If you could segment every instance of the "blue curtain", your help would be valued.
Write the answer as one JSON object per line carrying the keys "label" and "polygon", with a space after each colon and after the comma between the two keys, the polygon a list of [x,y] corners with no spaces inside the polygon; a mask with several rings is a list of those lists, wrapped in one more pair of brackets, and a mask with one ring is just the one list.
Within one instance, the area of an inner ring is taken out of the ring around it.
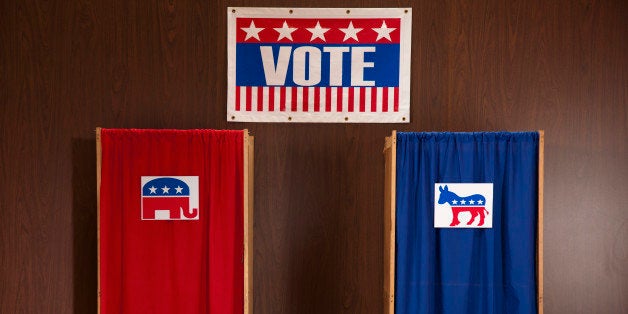
{"label": "blue curtain", "polygon": [[[496,133],[402,133],[397,134],[396,238],[395,312],[400,313],[484,313],[536,313],[536,241],[538,197],[538,168],[539,136],[538,132]],[[435,182],[493,183],[493,225],[491,229],[466,229],[434,228]]]}

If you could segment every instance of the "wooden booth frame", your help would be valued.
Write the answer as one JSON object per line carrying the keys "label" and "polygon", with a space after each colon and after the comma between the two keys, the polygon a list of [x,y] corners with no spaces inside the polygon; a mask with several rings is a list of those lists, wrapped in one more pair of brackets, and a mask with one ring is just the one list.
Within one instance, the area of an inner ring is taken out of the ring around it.
{"label": "wooden booth frame", "polygon": [[[253,207],[254,185],[254,136],[250,135],[248,129],[244,129],[243,148],[243,187],[244,209],[243,207],[244,223],[243,229],[244,249],[244,295],[243,314],[249,314],[253,313],[253,222],[254,212]],[[97,273],[98,281],[97,299],[98,313],[101,314],[101,287],[100,238],[100,198],[101,176],[102,156],[101,133],[102,128],[98,127],[96,131],[97,184],[97,265],[98,269]]]}
{"label": "wooden booth frame", "polygon": [[[397,132],[393,130],[391,136],[385,138],[384,153],[385,160],[384,225],[384,304],[383,314],[395,314],[395,263],[396,253],[395,248],[396,226],[396,164]],[[544,162],[544,131],[539,129],[538,180],[538,198],[536,258],[537,296],[537,309],[539,314],[543,314],[543,216]]]}

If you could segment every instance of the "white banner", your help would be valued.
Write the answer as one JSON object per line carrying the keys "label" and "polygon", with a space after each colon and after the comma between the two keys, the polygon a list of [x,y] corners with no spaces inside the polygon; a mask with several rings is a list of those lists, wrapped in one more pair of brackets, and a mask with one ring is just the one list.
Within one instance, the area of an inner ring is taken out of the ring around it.
{"label": "white banner", "polygon": [[410,119],[410,74],[411,8],[371,8],[351,9],[329,8],[246,8],[230,7],[228,11],[228,89],[227,120],[237,122],[289,122],[408,123]]}

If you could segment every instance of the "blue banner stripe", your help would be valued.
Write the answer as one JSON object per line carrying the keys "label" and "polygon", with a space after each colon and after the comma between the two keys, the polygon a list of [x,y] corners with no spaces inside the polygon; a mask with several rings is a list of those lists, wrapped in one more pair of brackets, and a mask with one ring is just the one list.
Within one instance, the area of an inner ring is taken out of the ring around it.
{"label": "blue banner stripe", "polygon": [[[399,71],[400,49],[399,44],[331,45],[311,44],[313,45],[259,44],[242,43],[236,45],[236,86],[316,86],[320,87],[335,86],[349,87],[354,86],[369,86],[367,85],[352,85],[352,62],[355,68],[356,60],[352,60],[352,54],[363,55],[363,62],[368,65],[362,68],[361,77],[354,77],[353,80],[373,82],[375,87],[399,87]],[[281,84],[267,82],[262,57],[262,48],[272,52],[273,60],[267,59],[268,64],[273,65],[272,69],[276,71],[280,47],[288,47],[284,50],[289,52],[289,59],[285,76],[278,75],[286,80]],[[306,81],[317,77],[321,77],[319,81],[311,85],[299,84],[298,77],[295,83],[295,51],[302,47],[301,52],[305,50],[310,51],[305,53],[304,62],[299,63],[297,67],[297,76],[304,72]],[[331,53],[325,50],[342,49],[347,50],[342,52],[342,79],[338,78],[339,69],[330,65]],[[309,64],[317,58],[312,58],[311,54],[320,54],[320,63]],[[341,85],[330,85],[330,79],[341,80]]]}

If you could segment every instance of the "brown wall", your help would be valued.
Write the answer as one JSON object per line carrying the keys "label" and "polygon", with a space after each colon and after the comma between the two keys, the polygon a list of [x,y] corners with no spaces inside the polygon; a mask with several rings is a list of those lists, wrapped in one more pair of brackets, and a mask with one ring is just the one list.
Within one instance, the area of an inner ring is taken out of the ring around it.
{"label": "brown wall", "polygon": [[[383,303],[383,240],[384,138],[394,129],[408,131],[546,130],[545,225],[545,313],[628,313],[628,229],[628,2],[624,0],[438,1],[343,1],[345,7],[413,7],[411,124],[262,124],[226,123],[226,6],[289,6],[302,2],[278,1],[141,1],[109,0],[49,1],[13,0],[0,3],[0,313],[90,313],[96,310],[96,234],[95,127],[249,129],[256,138],[254,308],[256,313],[379,313]],[[317,1],[319,7],[338,6],[338,1]]]}

